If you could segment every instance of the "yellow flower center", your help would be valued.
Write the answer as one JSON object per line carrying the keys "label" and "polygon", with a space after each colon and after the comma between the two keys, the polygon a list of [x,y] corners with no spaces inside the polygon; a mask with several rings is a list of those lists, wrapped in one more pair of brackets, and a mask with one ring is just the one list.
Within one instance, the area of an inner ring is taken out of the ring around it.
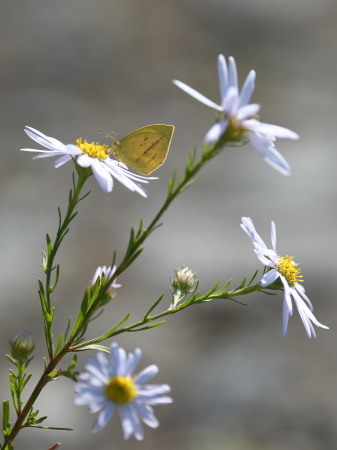
{"label": "yellow flower center", "polygon": [[98,158],[96,159],[104,160],[108,158],[112,150],[110,149],[108,145],[102,145],[97,142],[92,142],[90,143],[85,140],[81,139],[83,138],[79,138],[76,140],[76,144],[82,151],[82,152],[88,155],[93,158]]}
{"label": "yellow flower center", "polygon": [[108,398],[114,402],[119,404],[128,403],[132,401],[137,395],[135,386],[131,378],[127,378],[122,376],[117,376],[110,379],[108,384],[106,387],[105,392]]}
{"label": "yellow flower center", "polygon": [[276,267],[277,271],[286,278],[287,281],[290,286],[294,286],[298,282],[302,282],[303,278],[301,274],[300,276],[301,269],[296,267],[300,264],[298,264],[294,263],[293,258],[292,256],[286,256],[284,257],[279,257],[279,263]]}

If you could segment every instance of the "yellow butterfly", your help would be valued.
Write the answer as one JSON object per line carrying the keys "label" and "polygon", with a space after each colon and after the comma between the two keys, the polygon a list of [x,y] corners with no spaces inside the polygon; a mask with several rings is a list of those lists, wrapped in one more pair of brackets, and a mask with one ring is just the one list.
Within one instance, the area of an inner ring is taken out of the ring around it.
{"label": "yellow butterfly", "polygon": [[169,149],[174,129],[174,126],[162,124],[152,124],[136,130],[126,135],[119,141],[113,142],[112,150],[115,157],[133,169],[145,175],[149,174],[162,165],[166,159]]}

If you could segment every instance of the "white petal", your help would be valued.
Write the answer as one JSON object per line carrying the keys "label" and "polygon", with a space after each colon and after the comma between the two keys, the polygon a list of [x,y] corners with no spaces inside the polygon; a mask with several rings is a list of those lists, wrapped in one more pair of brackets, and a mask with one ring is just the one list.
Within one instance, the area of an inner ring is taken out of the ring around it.
{"label": "white petal", "polygon": [[178,87],[202,103],[218,111],[223,111],[222,107],[218,105],[214,102],[206,97],[205,96],[189,86],[182,82],[177,80],[173,80],[173,83]]}
{"label": "white petal", "polygon": [[65,146],[67,154],[74,155],[72,156],[81,155],[83,153],[81,149],[77,146],[73,144],[68,144]]}
{"label": "white petal", "polygon": [[284,288],[284,300],[287,304],[288,312],[289,310],[289,315],[292,316],[293,312],[293,307],[291,298],[292,292],[290,287],[287,281],[284,276],[281,275],[280,278],[283,284]]}
{"label": "white petal", "polygon": [[147,402],[152,405],[159,405],[166,404],[170,404],[174,401],[173,400],[171,397],[163,396],[161,397],[156,397],[152,399],[148,399]]}
{"label": "white petal", "polygon": [[64,154],[64,151],[56,151],[36,149],[26,148],[21,148],[20,151],[32,152],[41,153],[47,156],[42,156],[42,155],[39,157],[47,157],[51,156],[60,155]]}
{"label": "white petal", "polygon": [[286,299],[284,299],[283,306],[283,311],[282,330],[282,336],[285,336],[287,331],[289,318],[291,314],[290,313]]}
{"label": "white petal", "polygon": [[212,145],[214,144],[222,137],[226,130],[229,122],[226,120],[222,120],[213,125],[206,135],[204,139],[204,142],[209,144]]}
{"label": "white petal", "polygon": [[255,86],[255,82],[256,74],[254,70],[251,70],[247,76],[245,81],[241,90],[240,97],[239,107],[244,107],[242,106],[248,105],[249,102],[253,93]]}
{"label": "white petal", "polygon": [[85,367],[86,371],[96,378],[102,383],[106,384],[108,380],[106,376],[102,370],[101,366],[98,361],[94,358],[93,357],[89,357],[86,361]]}
{"label": "white petal", "polygon": [[103,397],[99,399],[96,398],[95,401],[90,403],[87,407],[90,413],[95,413],[99,412],[102,408],[108,404],[107,398]]}
{"label": "white petal", "polygon": [[119,354],[119,350],[118,352],[119,347],[117,343],[115,342],[113,342],[110,346],[110,353],[109,357],[110,363],[110,376],[113,377],[117,376],[118,375],[117,373]]}
{"label": "white petal", "polygon": [[264,265],[273,269],[276,266],[265,256],[265,252],[260,251],[256,248],[255,247],[254,251],[257,257],[263,265]]}
{"label": "white petal", "polygon": [[228,116],[236,116],[238,112],[239,102],[239,93],[237,87],[231,86],[228,90],[225,98],[223,98],[222,103],[223,110],[225,111]]}
{"label": "white petal", "polygon": [[267,250],[268,248],[262,239],[257,232],[251,219],[252,218],[246,217],[242,217],[242,223],[241,227],[248,235],[251,238],[252,242],[258,244],[261,248],[262,249]]}
{"label": "white petal", "polygon": [[73,159],[72,158],[70,155],[65,155],[61,157],[54,161],[54,167],[57,168],[63,165]]}
{"label": "white petal", "polygon": [[313,310],[313,306],[310,300],[305,293],[305,289],[304,288],[301,284],[297,283],[296,282],[295,288],[299,293],[301,297],[305,300],[311,310]]}
{"label": "white petal", "polygon": [[131,376],[134,371],[139,363],[142,353],[141,349],[140,348],[136,348],[134,352],[135,353],[130,353],[128,356],[125,371],[125,375],[127,376]]}
{"label": "white petal", "polygon": [[272,269],[264,274],[262,279],[261,279],[260,283],[262,287],[266,287],[270,285],[278,278],[279,278],[279,274],[277,270],[276,269]]}
{"label": "white petal", "polygon": [[299,135],[296,133],[286,128],[279,126],[265,123],[259,122],[258,128],[258,132],[277,138],[285,138],[292,139],[296,140],[299,139]]}
{"label": "white petal", "polygon": [[147,405],[139,403],[136,400],[133,404],[133,405],[138,414],[144,423],[151,428],[156,428],[160,425],[158,420],[154,415],[153,411],[151,407]]}
{"label": "white petal", "polygon": [[96,270],[94,276],[93,276],[91,284],[93,285],[97,282],[95,281],[102,276],[102,268],[100,265]]}
{"label": "white petal", "polygon": [[228,87],[228,70],[226,61],[224,56],[221,53],[218,58],[218,76],[219,80],[220,90],[221,101],[226,95]]}
{"label": "white petal", "polygon": [[113,402],[109,402],[104,409],[102,409],[98,415],[96,422],[92,428],[92,432],[97,432],[104,428],[107,424],[111,418],[114,412],[116,407],[114,403]]}
{"label": "white petal", "polygon": [[127,356],[126,352],[123,348],[119,347],[118,352],[117,366],[116,370],[116,374],[119,376],[125,376],[125,372],[127,360]]}
{"label": "white petal", "polygon": [[240,122],[244,120],[246,120],[255,115],[259,112],[260,108],[260,105],[258,104],[249,104],[247,105],[239,107],[238,111],[236,115],[237,120]]}
{"label": "white petal", "polygon": [[109,359],[108,359],[106,354],[100,351],[95,355],[100,366],[101,370],[108,379],[110,377],[109,364]]}
{"label": "white petal", "polygon": [[77,159],[77,162],[81,167],[86,168],[91,167],[92,163],[93,165],[94,158],[90,157],[89,155],[85,154],[82,153]]}
{"label": "white petal", "polygon": [[124,434],[124,439],[129,439],[130,436],[134,435],[137,440],[143,440],[143,430],[139,420],[136,413],[130,404],[123,404],[125,405],[120,405],[118,409],[123,430]]}
{"label": "white petal", "polygon": [[133,433],[134,437],[138,440],[143,440],[144,436],[143,428],[140,419],[136,410],[134,407],[134,402],[126,406],[129,407],[130,413],[130,417],[133,423]]}
{"label": "white petal", "polygon": [[229,88],[232,87],[236,87],[238,90],[238,78],[235,60],[233,57],[229,57]]}
{"label": "white petal", "polygon": [[131,180],[133,180],[144,183],[149,183],[149,181],[158,179],[158,177],[155,177],[143,176],[129,171],[128,167],[123,164],[123,166],[119,161],[111,160],[113,159],[108,159],[104,161],[104,164],[108,166],[113,176],[115,172],[121,176],[126,177]]}
{"label": "white petal", "polygon": [[[307,312],[308,311],[312,312],[306,307],[306,306],[302,299],[298,296],[294,295],[294,291],[292,291],[293,297],[294,299],[300,316],[306,331],[309,338],[309,340],[312,336],[316,337],[315,331],[309,319]],[[308,310],[306,312],[305,306]]]}
{"label": "white petal", "polygon": [[134,178],[140,180],[147,183],[149,179],[154,179],[151,177],[144,177],[138,176],[129,172],[125,169],[121,167],[117,164],[111,164],[115,161],[109,160],[104,161],[105,166],[110,173],[110,174],[126,187],[132,191],[136,191],[137,192],[144,197],[147,197],[147,192],[143,187],[136,183],[131,180]]}
{"label": "white petal", "polygon": [[31,127],[27,126],[26,126],[24,130],[27,135],[32,139],[37,142],[41,145],[52,150],[63,151],[64,151],[65,147],[65,145],[61,142],[54,138],[50,137]]}
{"label": "white petal", "polygon": [[[308,331],[307,322],[312,322],[317,326],[325,329],[329,329],[330,328],[324,325],[319,322],[318,321],[312,312],[305,303],[300,296],[294,287],[292,290],[292,294],[301,317],[308,334],[309,338],[310,338],[309,332]],[[312,331],[315,336],[315,334],[313,331],[310,326],[311,333]]]}
{"label": "white petal", "polygon": [[135,384],[142,384],[146,383],[156,375],[157,375],[159,371],[158,367],[154,364],[153,364],[140,371],[134,379]]}
{"label": "white petal", "polygon": [[165,384],[147,384],[141,386],[137,388],[137,392],[142,392],[142,395],[147,396],[156,396],[168,393],[171,389],[169,385]]}
{"label": "white petal", "polygon": [[[52,157],[62,155],[64,155],[65,152],[59,152],[47,150],[43,151],[42,150],[40,154],[36,155],[32,158],[34,160],[44,158]],[[30,151],[27,149],[21,149],[21,151]],[[34,151],[39,152],[38,150],[34,150]]]}
{"label": "white petal", "polygon": [[94,158],[91,164],[91,168],[96,180],[103,191],[107,192],[111,192],[113,188],[113,180],[110,174],[105,168],[103,164],[98,160]]}
{"label": "white petal", "polygon": [[282,174],[287,176],[291,174],[291,169],[289,165],[279,152],[275,149],[273,142],[268,137],[252,132],[249,134],[249,138],[252,144],[255,148],[260,154],[267,163],[277,170]]}

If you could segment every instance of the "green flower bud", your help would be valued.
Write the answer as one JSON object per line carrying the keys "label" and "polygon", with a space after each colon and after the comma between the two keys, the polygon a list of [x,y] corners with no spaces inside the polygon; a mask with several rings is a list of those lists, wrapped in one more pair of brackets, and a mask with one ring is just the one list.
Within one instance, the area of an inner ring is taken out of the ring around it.
{"label": "green flower bud", "polygon": [[11,356],[19,362],[23,362],[27,361],[30,355],[33,351],[35,347],[31,337],[31,333],[25,330],[21,330],[9,343],[10,345],[10,350]]}

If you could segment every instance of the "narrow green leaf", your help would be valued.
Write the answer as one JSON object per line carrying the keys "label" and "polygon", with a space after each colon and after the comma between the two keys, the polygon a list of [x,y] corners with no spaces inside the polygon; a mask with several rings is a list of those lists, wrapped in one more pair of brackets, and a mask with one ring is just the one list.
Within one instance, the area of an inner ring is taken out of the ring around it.
{"label": "narrow green leaf", "polygon": [[50,236],[48,235],[50,234],[46,234],[47,251],[48,256],[49,258],[53,250],[53,248]]}
{"label": "narrow green leaf", "polygon": [[256,270],[256,271],[249,282],[248,285],[249,286],[252,284],[258,273],[258,270]]}
{"label": "narrow green leaf", "polygon": [[144,316],[143,321],[146,321],[149,317],[150,314],[161,301],[163,299],[164,295],[163,293],[151,306]]}
{"label": "narrow green leaf", "polygon": [[56,348],[56,353],[60,353],[59,352],[63,346],[64,344],[64,337],[63,333],[60,333],[57,343]]}
{"label": "narrow green leaf", "polygon": [[43,296],[45,295],[44,289],[44,286],[41,280],[42,279],[38,279],[38,284],[40,295],[44,295]]}
{"label": "narrow green leaf", "polygon": [[59,231],[62,225],[62,215],[60,207],[57,208],[58,214],[58,229]]}
{"label": "narrow green leaf", "polygon": [[161,325],[165,323],[165,321],[161,321],[163,322],[153,323],[155,324],[150,324],[144,327],[135,329],[133,330],[132,328],[131,330],[127,329],[124,331],[131,332],[136,332],[146,330],[153,328],[154,328]]}
{"label": "narrow green leaf", "polygon": [[215,284],[210,290],[200,297],[196,299],[196,303],[200,303],[204,301],[210,297],[216,290],[219,286],[220,285],[220,281],[219,281],[215,283]]}
{"label": "narrow green leaf", "polygon": [[67,340],[68,334],[71,324],[71,319],[69,316],[68,320],[67,327],[64,334],[64,339]]}
{"label": "narrow green leaf", "polygon": [[240,289],[244,288],[246,286],[247,278],[246,276],[245,276],[240,285],[237,289],[237,290]]}
{"label": "narrow green leaf", "polygon": [[[57,285],[59,280],[60,270],[60,266],[58,265],[56,265],[56,271],[54,284],[49,287],[49,293],[52,293],[55,289]],[[54,271],[54,268],[53,269]]]}
{"label": "narrow green leaf", "polygon": [[143,249],[142,248],[140,249],[130,256],[126,262],[125,261],[125,265],[124,270],[133,263],[134,260],[142,253]]}
{"label": "narrow green leaf", "polygon": [[88,192],[81,197],[79,198],[78,203],[84,199],[89,195],[90,195],[91,191],[89,190]]}
{"label": "narrow green leaf", "polygon": [[70,428],[58,427],[42,426],[30,425],[25,425],[26,428],[34,428],[54,430],[65,431],[72,431],[74,430]]}
{"label": "narrow green leaf", "polygon": [[137,241],[142,234],[144,229],[144,224],[143,219],[140,219],[140,222],[136,236],[136,239]]}
{"label": "narrow green leaf", "polygon": [[74,345],[72,352],[73,351],[78,351],[83,347],[81,346],[86,346],[90,345],[95,344],[111,337],[117,329],[121,327],[129,318],[130,317],[130,313],[129,312],[126,316],[111,329],[105,334],[99,337],[83,343],[79,345]]}
{"label": "narrow green leaf", "polygon": [[[70,189],[68,197],[68,201],[69,205],[73,202],[73,191],[74,190]],[[75,191],[75,180],[74,178],[73,185]]]}
{"label": "narrow green leaf", "polygon": [[91,344],[87,345],[76,350],[79,351],[85,351],[90,350],[101,351],[106,353],[110,353],[110,351],[109,347],[97,344]]}
{"label": "narrow green leaf", "polygon": [[10,362],[16,366],[17,366],[17,360],[10,355],[9,354],[5,354],[5,355]]}
{"label": "narrow green leaf", "polygon": [[[69,223],[74,220],[74,218],[78,215],[78,211],[76,211],[70,216],[69,221]],[[66,232],[70,231],[69,230],[68,228]]]}
{"label": "narrow green leaf", "polygon": [[21,387],[21,391],[22,391],[30,379],[32,375],[33,374],[28,374],[28,376],[27,374],[22,382]]}
{"label": "narrow green leaf", "polygon": [[128,245],[126,252],[126,256],[127,255],[131,252],[130,251],[134,244],[135,239],[135,235],[133,227],[132,229],[131,227],[130,234]]}
{"label": "narrow green leaf", "polygon": [[75,354],[72,359],[68,367],[68,370],[73,370],[75,367],[77,363],[77,355]]}
{"label": "narrow green leaf", "polygon": [[11,425],[10,420],[10,404],[9,400],[5,400],[3,403],[3,429],[7,429],[10,428]]}
{"label": "narrow green leaf", "polygon": [[172,177],[173,178],[168,180],[168,197],[170,197],[171,196],[175,186],[177,178],[177,173],[176,169],[173,173]]}

